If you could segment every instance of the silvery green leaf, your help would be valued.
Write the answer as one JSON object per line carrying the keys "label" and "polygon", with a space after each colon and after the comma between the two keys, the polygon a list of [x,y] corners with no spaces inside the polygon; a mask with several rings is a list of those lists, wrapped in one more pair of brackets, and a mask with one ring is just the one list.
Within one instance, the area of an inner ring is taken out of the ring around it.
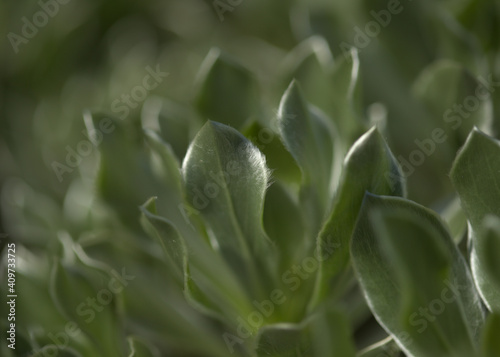
{"label": "silvery green leaf", "polygon": [[[205,244],[201,237],[197,248],[191,248],[193,269],[189,267],[188,252],[184,238],[170,221],[157,215],[155,204],[155,198],[151,198],[141,208],[141,222],[145,231],[159,243],[163,250],[167,269],[176,279],[178,284],[183,288],[185,297],[191,305],[205,314],[221,320],[231,320],[236,314],[233,309],[241,299],[241,293],[238,286],[228,272],[224,271],[225,265],[216,257],[214,252],[203,248]],[[191,273],[192,269],[198,273],[194,279]],[[203,289],[199,287],[196,281],[201,281]],[[230,301],[225,297],[224,293],[230,295]]]}
{"label": "silvery green leaf", "polygon": [[460,197],[462,206],[472,226],[473,230],[478,230],[481,225],[484,218],[490,214],[500,217],[500,146],[500,142],[488,136],[477,129],[473,129],[463,147],[458,154],[453,165],[450,175],[453,183]]}
{"label": "silvery green leaf", "polygon": [[[338,282],[341,277],[341,273],[345,272],[349,261],[349,245],[357,217],[366,191],[375,192],[381,195],[387,195],[404,196],[406,191],[404,178],[396,161],[382,136],[375,127],[362,136],[351,148],[344,161],[342,177],[333,204],[333,208],[319,235],[318,242],[318,248],[327,259],[321,262],[316,288],[315,304],[326,297],[331,288],[332,279],[336,278]],[[336,294],[341,293],[337,288]]]}
{"label": "silvery green leaf", "polygon": [[220,253],[232,269],[243,281],[247,281],[249,293],[264,294],[262,286],[270,283],[269,279],[272,274],[274,261],[271,257],[275,256],[274,246],[263,230],[262,221],[264,198],[269,179],[269,172],[266,166],[265,158],[258,149],[236,130],[222,124],[210,121],[204,125],[190,146],[182,167],[182,171],[186,189],[186,200],[200,213],[207,227],[212,248]]}
{"label": "silvery green leaf", "polygon": [[459,194],[462,206],[470,223],[470,236],[473,248],[471,258],[472,271],[481,294],[490,310],[500,311],[500,268],[497,263],[498,258],[491,255],[499,249],[500,231],[499,223],[500,217],[500,142],[484,134],[475,128],[469,136],[464,146],[457,156],[451,172],[451,179]]}
{"label": "silvery green leaf", "polygon": [[307,207],[306,212],[310,212],[307,220],[310,226],[309,230],[314,233],[321,222],[329,204],[332,196],[333,187],[334,139],[336,135],[334,127],[325,118],[321,113],[311,107],[305,99],[300,85],[294,80],[283,95],[280,105],[278,117],[281,134],[285,146],[292,155],[299,166],[302,173],[301,202]]}
{"label": "silvery green leaf", "polygon": [[351,242],[351,254],[354,267],[368,303],[377,320],[392,336],[405,353],[416,356],[438,355],[447,356],[474,356],[477,351],[480,332],[484,322],[484,313],[470,272],[466,263],[437,214],[411,201],[395,197],[384,197],[366,194]]}
{"label": "silvery green leaf", "polygon": [[141,223],[145,231],[157,239],[156,240],[163,249],[166,260],[166,264],[170,271],[176,278],[178,282],[183,283],[186,272],[187,260],[187,253],[184,239],[171,222],[164,218],[157,215],[155,202],[157,198],[150,198],[144,205],[140,207],[141,213]]}
{"label": "silvery green leaf", "polygon": [[342,135],[338,140],[342,140],[346,150],[365,129],[361,119],[360,84],[360,67],[357,50],[354,48],[347,52],[345,56],[336,58],[334,61],[327,42],[319,36],[314,36],[299,44],[286,58],[284,65],[288,73],[287,77],[288,83],[293,79],[297,80],[301,85],[306,100],[326,113],[333,124],[337,127]]}
{"label": "silvery green leaf", "polygon": [[332,107],[330,114],[338,127],[347,148],[367,129],[362,119],[361,88],[360,64],[356,48],[352,48],[345,56],[338,58],[333,69],[331,78],[333,89],[331,101]]}
{"label": "silvery green leaf", "polygon": [[460,243],[466,234],[467,230],[467,218],[460,204],[461,203],[457,195],[453,200],[449,203],[441,214],[443,218],[446,222],[450,230],[450,232],[456,244]]}
{"label": "silvery green leaf", "polygon": [[484,220],[482,229],[478,232],[474,232],[472,239],[473,251],[472,249],[471,260],[472,271],[477,285],[483,299],[489,310],[500,313],[500,262],[498,256],[500,249],[500,218],[497,216],[489,215]]}
{"label": "silvery green leaf", "polygon": [[163,141],[157,133],[151,130],[145,130],[144,133],[145,140],[151,150],[151,163],[152,169],[156,175],[158,177],[168,185],[174,187],[172,188],[178,192],[173,192],[179,194],[182,192],[182,180],[180,170],[180,164],[175,155],[170,145]]}

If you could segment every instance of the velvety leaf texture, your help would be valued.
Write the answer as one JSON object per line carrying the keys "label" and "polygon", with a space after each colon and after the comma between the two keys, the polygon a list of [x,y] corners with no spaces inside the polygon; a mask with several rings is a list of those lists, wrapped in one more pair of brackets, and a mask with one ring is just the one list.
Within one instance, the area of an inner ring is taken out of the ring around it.
{"label": "velvety leaf texture", "polygon": [[322,300],[328,293],[333,278],[337,279],[346,271],[349,258],[349,245],[358,213],[366,191],[374,192],[381,195],[387,195],[404,196],[406,188],[403,176],[397,163],[381,134],[374,127],[357,140],[348,153],[344,161],[342,177],[333,204],[333,208],[319,235],[318,242],[318,247],[325,255],[329,252],[325,250],[330,240],[336,247],[334,253],[321,263],[316,289],[316,299]]}
{"label": "velvety leaf texture", "polygon": [[479,335],[484,322],[482,307],[467,265],[440,219],[435,213],[409,200],[393,197],[384,197],[366,194],[351,244],[351,254],[354,267],[370,308],[379,322],[393,337],[406,353],[416,356],[475,356],[478,348]]}
{"label": "velvety leaf texture", "polygon": [[262,217],[264,197],[269,179],[269,172],[266,166],[265,159],[258,149],[237,131],[225,125],[209,121],[200,131],[194,140],[189,149],[183,164],[182,170],[187,192],[187,200],[193,207],[201,212],[212,232],[217,235],[214,238],[221,249],[227,248],[242,252],[245,257],[261,251],[269,246],[269,240],[262,233]]}
{"label": "velvety leaf texture", "polygon": [[470,134],[464,146],[457,156],[451,172],[451,179],[459,194],[462,206],[470,223],[470,237],[472,244],[471,264],[473,273],[483,299],[490,310],[500,311],[500,268],[497,257],[492,257],[500,248],[500,142],[482,133],[478,129],[474,129]]}
{"label": "velvety leaf texture", "polygon": [[256,294],[265,294],[263,286],[270,285],[275,262],[271,257],[275,256],[274,246],[265,233],[262,224],[264,197],[270,174],[265,162],[265,158],[257,148],[236,130],[222,124],[208,121],[196,136],[189,149],[183,164],[182,171],[186,188],[186,200],[201,214],[206,224],[213,249],[220,252],[233,271],[244,281],[249,281],[248,290]]}
{"label": "velvety leaf texture", "polygon": [[332,176],[334,153],[334,139],[336,135],[334,128],[322,114],[316,110],[312,109],[305,99],[299,83],[294,80],[283,95],[280,105],[278,116],[281,135],[285,146],[292,155],[302,171],[302,195],[306,205],[315,215],[314,220],[320,220],[325,212],[332,193]]}

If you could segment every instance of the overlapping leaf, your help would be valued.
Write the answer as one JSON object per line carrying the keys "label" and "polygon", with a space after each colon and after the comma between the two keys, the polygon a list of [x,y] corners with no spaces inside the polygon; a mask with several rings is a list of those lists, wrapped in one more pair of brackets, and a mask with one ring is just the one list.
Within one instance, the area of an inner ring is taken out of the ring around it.
{"label": "overlapping leaf", "polygon": [[[381,195],[387,195],[404,196],[406,188],[403,176],[397,163],[385,141],[376,128],[372,128],[354,144],[345,158],[343,172],[337,194],[334,200],[332,212],[320,233],[318,240],[318,248],[327,259],[321,263],[316,289],[316,299],[322,300],[328,293],[332,278],[340,278],[339,274],[345,271],[349,258],[349,243],[363,198],[366,191],[375,192]],[[333,243],[335,247],[333,253],[329,249]]]}
{"label": "overlapping leaf", "polygon": [[309,230],[315,234],[327,209],[332,195],[333,185],[332,173],[333,169],[335,144],[333,140],[336,136],[335,129],[324,117],[321,113],[311,108],[305,99],[300,85],[293,80],[281,99],[278,117],[281,134],[284,144],[302,170],[301,200],[304,205],[309,225]]}
{"label": "overlapping leaf", "polygon": [[190,304],[205,314],[231,324],[237,315],[246,313],[248,311],[246,298],[240,286],[235,280],[231,272],[226,269],[227,267],[213,251],[209,250],[204,241],[200,239],[191,249],[191,255],[195,258],[190,266],[188,262],[188,252],[184,238],[170,221],[157,215],[154,197],[141,206],[141,222],[146,232],[156,240],[163,249],[166,266],[172,273],[181,287],[183,287],[185,296]]}
{"label": "overlapping leaf", "polygon": [[483,298],[490,309],[500,310],[500,267],[497,263],[498,258],[490,256],[497,253],[500,246],[500,190],[500,143],[477,130],[475,128],[469,136],[463,148],[457,156],[451,172],[452,181],[459,194],[462,206],[470,223],[470,236],[472,240],[473,249],[471,258],[472,268],[476,282]]}
{"label": "overlapping leaf", "polygon": [[356,272],[368,302],[376,318],[406,352],[412,355],[475,356],[478,348],[479,335],[484,321],[482,307],[467,265],[438,216],[433,212],[415,203],[401,198],[375,196],[367,193],[353,236],[351,247],[351,255]]}
{"label": "overlapping leaf", "polygon": [[249,292],[258,294],[263,285],[270,283],[274,252],[274,247],[264,232],[262,225],[262,219],[265,191],[268,185],[269,175],[264,156],[245,137],[235,130],[222,124],[209,121],[202,128],[192,143],[185,158],[182,169],[188,202],[199,211],[207,226],[212,246],[215,250],[220,252],[233,271],[244,281],[248,281]]}

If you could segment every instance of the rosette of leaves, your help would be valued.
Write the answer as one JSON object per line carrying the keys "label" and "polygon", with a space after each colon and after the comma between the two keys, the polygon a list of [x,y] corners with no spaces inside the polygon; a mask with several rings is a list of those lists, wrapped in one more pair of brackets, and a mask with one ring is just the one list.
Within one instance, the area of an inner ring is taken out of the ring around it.
{"label": "rosette of leaves", "polygon": [[[271,97],[281,96],[276,115],[263,103],[260,82],[241,64],[213,49],[199,70],[197,92],[192,103],[180,105],[161,99],[145,103],[141,118],[112,119],[100,114],[86,115],[85,125],[91,134],[103,120],[111,121],[112,133],[103,137],[99,151],[69,188],[62,206],[21,182],[9,183],[2,204],[9,218],[11,230],[21,237],[19,283],[23,295],[20,299],[18,350],[13,352],[2,343],[2,356],[42,356],[56,353],[72,356],[356,356],[498,356],[499,306],[500,175],[498,142],[491,135],[494,122],[489,97],[461,128],[445,127],[448,139],[437,156],[429,156],[429,170],[446,190],[436,189],[441,194],[454,190],[458,195],[439,207],[439,214],[407,198],[406,175],[386,143],[384,121],[374,127],[362,117],[359,55],[355,49],[334,60],[325,41],[315,37],[298,45],[283,62],[284,73]],[[443,110],[473,93],[478,82],[458,64],[442,61],[430,65],[415,82],[412,117],[425,116],[425,128],[438,127]],[[106,293],[117,273],[130,274],[130,283],[115,294]],[[454,157],[450,186],[442,172],[450,168]],[[414,193],[430,188],[413,185]],[[448,93],[444,101],[433,93]],[[28,296],[37,296],[37,307]]]}
{"label": "rosette of leaves", "polygon": [[[340,164],[336,162],[344,144],[338,134],[336,122],[306,100],[299,83],[293,80],[282,97],[278,110],[276,131],[259,122],[252,121],[253,114],[235,124],[241,131],[222,123],[207,121],[191,142],[182,164],[171,175],[177,175],[184,195],[179,207],[183,214],[183,223],[162,218],[151,200],[141,207],[143,225],[163,246],[168,265],[176,266],[186,298],[194,308],[221,323],[220,337],[230,353],[255,356],[348,356],[357,354],[352,338],[354,331],[373,314],[389,337],[357,353],[362,356],[380,355],[397,356],[487,356],[499,353],[493,337],[498,330],[497,254],[498,232],[498,142],[474,128],[455,160],[451,176],[470,227],[471,256],[456,245],[461,241],[450,234],[450,227],[459,232],[465,218],[460,215],[448,223],[435,212],[406,198],[404,174],[379,131],[373,127],[353,142]],[[265,160],[272,142],[288,158],[271,166]],[[279,172],[283,164],[298,167],[300,178]],[[192,229],[186,238],[178,226],[187,225]],[[356,301],[353,296],[364,296],[368,307]],[[210,87],[210,74],[207,79],[199,96]],[[224,64],[212,65],[219,73],[224,71]],[[213,105],[210,117],[218,117]],[[226,70],[236,70],[228,62]],[[268,139],[261,140],[266,130]]]}

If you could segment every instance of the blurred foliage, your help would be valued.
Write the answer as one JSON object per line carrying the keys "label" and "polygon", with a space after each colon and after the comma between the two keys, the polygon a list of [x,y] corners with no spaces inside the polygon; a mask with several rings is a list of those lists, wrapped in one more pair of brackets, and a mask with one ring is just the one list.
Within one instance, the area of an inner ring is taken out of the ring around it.
{"label": "blurred foliage", "polygon": [[[246,341],[232,340],[236,355],[319,356],[384,355],[450,353],[496,355],[497,349],[500,272],[498,266],[499,224],[498,140],[500,136],[500,3],[495,0],[327,0],[157,0],[113,2],[87,0],[25,2],[4,0],[0,4],[0,113],[0,248],[3,252],[1,297],[6,296],[7,243],[16,242],[17,350],[7,349],[5,338],[0,341],[1,356],[50,356],[50,346],[59,343],[59,356],[231,356],[224,333],[236,336],[242,318],[256,311],[255,302],[268,299],[271,291],[289,288],[282,274],[298,279],[299,290],[286,297],[286,304],[277,304],[262,328],[249,327]],[[444,340],[437,343],[431,330],[421,335],[400,321],[441,291],[444,278],[458,278],[467,290],[437,322]],[[333,245],[334,259],[320,263],[306,279],[288,271],[317,252],[329,255]],[[421,266],[420,256],[436,260],[415,276],[411,266]],[[410,336],[416,344],[410,348],[401,333]],[[398,244],[397,235],[407,236],[407,246]],[[365,192],[406,198],[365,196]],[[448,340],[458,352],[442,349]],[[6,317],[7,308],[2,299],[0,315]],[[453,320],[454,310],[468,313]],[[476,295],[492,313],[486,315]],[[427,285],[427,294],[412,294]],[[462,336],[459,346],[451,336]],[[379,253],[365,258],[366,250]]]}

